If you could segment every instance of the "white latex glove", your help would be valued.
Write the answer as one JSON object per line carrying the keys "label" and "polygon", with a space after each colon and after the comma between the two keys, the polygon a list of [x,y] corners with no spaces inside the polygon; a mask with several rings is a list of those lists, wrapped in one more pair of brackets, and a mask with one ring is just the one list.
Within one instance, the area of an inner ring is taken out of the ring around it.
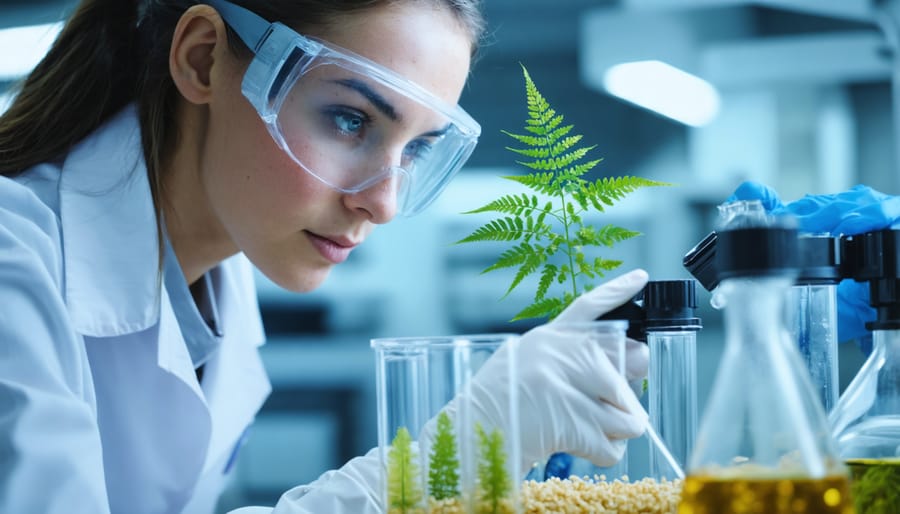
{"label": "white latex glove", "polygon": [[[644,270],[635,270],[608,282],[579,297],[552,322],[535,328],[523,335],[517,347],[519,420],[522,461],[519,466],[523,473],[535,462],[561,451],[586,458],[601,466],[608,466],[621,458],[625,450],[625,440],[642,435],[648,421],[646,412],[614,365],[617,349],[612,343],[587,336],[573,338],[573,332],[565,330],[565,323],[591,321],[629,300],[643,288],[649,278]],[[282,496],[271,514],[310,514],[327,512],[331,514],[383,514],[379,453],[377,447],[362,457],[354,459],[338,470],[330,471],[311,484],[291,489]],[[505,346],[489,358],[473,378],[471,390],[474,421],[478,421],[487,427],[506,427],[508,423],[505,407],[508,403],[508,352]],[[645,344],[630,340],[626,344],[626,369],[629,380],[647,375],[648,351]],[[421,431],[421,450],[427,453],[436,423],[436,416]],[[454,418],[459,397],[443,409]]]}
{"label": "white latex glove", "polygon": [[[621,376],[616,367],[618,346],[612,339],[567,328],[565,324],[591,321],[629,300],[645,286],[649,276],[642,270],[635,270],[602,285],[579,297],[552,322],[535,328],[523,335],[517,349],[518,376],[519,424],[522,462],[519,469],[523,471],[556,452],[564,452],[588,459],[599,466],[609,466],[622,458],[626,447],[626,440],[644,434],[648,416],[626,380],[646,377],[649,357],[646,345],[633,340],[626,342],[626,377]],[[485,426],[507,428],[508,382],[508,347],[498,350],[481,368],[473,379],[471,390],[473,417]],[[432,419],[423,431],[421,444],[427,447],[435,426]],[[455,413],[458,397],[445,408],[452,418]]]}

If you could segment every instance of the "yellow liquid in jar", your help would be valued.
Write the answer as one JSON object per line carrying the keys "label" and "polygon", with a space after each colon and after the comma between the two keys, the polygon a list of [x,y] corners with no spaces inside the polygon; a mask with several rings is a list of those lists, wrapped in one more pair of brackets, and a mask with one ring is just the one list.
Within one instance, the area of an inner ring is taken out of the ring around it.
{"label": "yellow liquid in jar", "polygon": [[685,480],[677,514],[855,514],[850,492],[849,477],[835,476],[822,479],[790,478],[734,478],[728,479],[709,476],[688,476]]}
{"label": "yellow liquid in jar", "polygon": [[891,459],[850,459],[845,461],[851,472],[851,488],[856,508],[858,514],[900,514],[900,459],[893,458]]}

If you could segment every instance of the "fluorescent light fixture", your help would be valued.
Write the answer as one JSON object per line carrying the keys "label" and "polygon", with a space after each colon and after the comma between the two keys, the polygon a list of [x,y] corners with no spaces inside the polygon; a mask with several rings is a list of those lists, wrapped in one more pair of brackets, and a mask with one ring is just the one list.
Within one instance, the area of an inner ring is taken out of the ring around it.
{"label": "fluorescent light fixture", "polygon": [[50,47],[63,27],[63,22],[56,23],[0,29],[0,81],[13,81],[29,73],[47,53]]}
{"label": "fluorescent light fixture", "polygon": [[685,124],[698,127],[710,122],[717,116],[720,106],[720,97],[715,88],[704,80],[658,60],[649,60],[624,63],[613,66],[606,71],[603,81],[605,89],[612,95]]}

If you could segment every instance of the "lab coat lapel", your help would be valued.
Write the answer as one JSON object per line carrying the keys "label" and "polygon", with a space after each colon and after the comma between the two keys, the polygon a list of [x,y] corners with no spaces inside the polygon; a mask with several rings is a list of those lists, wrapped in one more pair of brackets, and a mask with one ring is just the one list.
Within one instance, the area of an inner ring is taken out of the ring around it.
{"label": "lab coat lapel", "polygon": [[[223,339],[218,354],[205,365],[203,385],[213,422],[213,430],[205,470],[222,461],[223,454],[237,452],[236,446],[242,433],[253,420],[271,391],[271,386],[259,355],[258,348],[264,341],[264,333],[255,296],[255,289],[251,265],[243,255],[238,255],[227,260],[221,264],[221,273],[219,313],[223,324]],[[225,462],[232,460],[226,457]]]}
{"label": "lab coat lapel", "polygon": [[66,158],[60,178],[60,214],[66,273],[65,282],[66,303],[75,329],[84,335],[96,337],[107,337],[136,332],[152,326],[159,319],[158,244],[154,209],[144,162],[137,115],[133,107],[128,107],[75,147]]}

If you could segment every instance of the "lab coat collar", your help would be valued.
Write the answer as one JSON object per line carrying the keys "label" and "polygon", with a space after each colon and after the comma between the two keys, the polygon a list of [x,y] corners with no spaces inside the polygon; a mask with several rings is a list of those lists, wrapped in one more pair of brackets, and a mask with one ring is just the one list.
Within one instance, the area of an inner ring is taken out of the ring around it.
{"label": "lab coat collar", "polygon": [[158,321],[160,301],[159,251],[155,212],[142,152],[141,135],[136,109],[129,105],[75,147],[65,160],[60,178],[60,213],[66,274],[65,295],[74,328],[82,334],[97,337],[116,336],[147,329]]}

